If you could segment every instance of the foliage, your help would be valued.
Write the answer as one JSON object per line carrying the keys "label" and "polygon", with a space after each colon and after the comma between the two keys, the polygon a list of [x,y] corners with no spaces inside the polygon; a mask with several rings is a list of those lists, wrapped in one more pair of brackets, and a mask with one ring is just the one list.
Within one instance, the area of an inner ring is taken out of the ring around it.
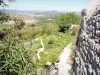
{"label": "foliage", "polygon": [[9,28],[9,25],[5,24],[0,24],[0,30],[7,29],[5,28]]}
{"label": "foliage", "polygon": [[59,26],[59,31],[65,33],[66,31],[67,33],[71,25],[67,24],[62,24],[64,25]]}
{"label": "foliage", "polygon": [[29,53],[28,50],[26,50],[24,46],[20,43],[16,42],[18,41],[13,40],[9,39],[11,40],[6,40],[1,44],[0,45],[0,74],[3,75],[19,75],[17,74],[21,75],[25,75],[29,73],[32,74],[33,71],[34,73],[34,69],[36,67],[34,66],[32,58],[30,57],[28,53]]}
{"label": "foliage", "polygon": [[58,27],[59,25],[59,30],[60,32],[64,32],[68,31],[70,27],[72,24],[79,25],[81,20],[80,16],[77,14],[73,12],[70,13],[62,14],[58,17],[57,22]]}
{"label": "foliage", "polygon": [[11,17],[7,14],[2,12],[0,12],[0,21],[1,25],[3,22],[7,22],[10,18]]}
{"label": "foliage", "polygon": [[46,35],[41,36],[41,38],[43,41],[44,47],[44,51],[40,53],[41,58],[40,62],[37,58],[37,55],[36,54],[38,49],[41,48],[41,44],[39,40],[35,41],[32,47],[32,51],[34,52],[31,52],[36,61],[36,62],[39,66],[43,66],[49,61],[50,62],[54,62],[52,63],[57,62],[59,61],[59,57],[58,57],[61,52],[65,46],[71,42],[74,37],[75,36],[70,35],[72,34],[65,33],[61,33],[59,32],[54,35],[49,35],[49,36],[45,34]]}
{"label": "foliage", "polygon": [[[14,22],[13,26],[9,29],[9,28],[4,31],[8,33],[7,34],[0,45],[0,74],[5,75],[26,75],[30,74],[31,75],[36,75],[32,73],[35,73],[37,68],[36,65],[43,66],[49,61],[54,63],[59,61],[59,57],[58,57],[61,52],[66,45],[70,42],[71,42],[74,37],[74,36],[68,33],[64,33],[67,32],[68,32],[69,29],[72,23],[74,23],[74,21],[72,20],[73,15],[75,17],[75,15],[69,14],[62,14],[61,17],[58,18],[57,23],[56,25],[55,20],[45,20],[49,18],[45,18],[43,22],[39,22],[35,24],[31,24],[30,27],[24,28],[24,25],[29,26],[25,24],[24,20],[18,17],[19,18],[15,17],[14,20],[12,16],[11,20],[15,21]],[[45,50],[44,51],[40,53],[41,59],[42,60],[38,60],[37,55],[37,50],[42,47],[40,40],[36,40],[38,39],[42,39],[43,41],[44,46]],[[30,47],[30,42],[29,40],[33,38],[36,39],[32,45]],[[26,42],[28,42],[29,45],[26,46]],[[75,24],[79,22],[75,20]],[[24,42],[21,41],[25,40],[24,41]],[[59,30],[60,32],[57,31]],[[60,27],[60,31],[59,29]],[[62,31],[63,33],[61,33]]]}
{"label": "foliage", "polygon": [[23,40],[27,40],[31,38],[36,38],[41,36],[45,34],[49,36],[49,35],[53,35],[54,33],[58,32],[58,26],[54,23],[50,23],[49,25],[49,22],[40,22],[42,23],[38,23],[34,25],[34,27],[29,28],[22,30],[21,35],[22,33],[22,38]]}
{"label": "foliage", "polygon": [[11,2],[16,1],[14,0],[0,0],[0,6],[7,6],[6,2],[5,4],[6,1]]}
{"label": "foliage", "polygon": [[0,31],[0,40],[1,40],[5,37],[6,33],[4,31]]}
{"label": "foliage", "polygon": [[52,41],[51,38],[48,42],[48,44],[54,44],[55,43],[53,39]]}
{"label": "foliage", "polygon": [[14,21],[15,23],[11,28],[7,29],[5,29],[6,34],[7,33],[5,37],[1,43],[0,44],[0,74],[3,75],[26,75],[31,74],[35,75],[36,67],[35,68],[33,57],[31,57],[30,53],[29,55],[29,50],[21,43],[20,38],[20,34],[21,36],[20,32],[24,25],[25,24],[23,20],[15,19]]}
{"label": "foliage", "polygon": [[15,23],[15,26],[14,24],[15,29],[20,30],[24,27],[25,23],[26,22],[22,21],[24,20],[18,17],[16,17],[13,19]]}
{"label": "foliage", "polygon": [[[10,16],[6,13],[3,12],[5,11],[0,11],[0,21],[1,25],[3,22],[7,22],[10,18]],[[16,1],[14,0],[0,0],[0,6],[3,7],[7,6],[7,4],[5,3]]]}
{"label": "foliage", "polygon": [[[39,40],[35,40],[33,45],[32,46],[30,54],[33,56],[35,61],[36,61],[37,65],[42,66],[44,66],[48,61],[51,62],[57,62],[59,61],[59,57],[58,57],[61,52],[66,45],[71,42],[74,36],[68,33],[64,33],[58,32],[58,28],[59,29],[57,24],[50,22],[38,22],[40,23],[36,23],[33,27],[22,30],[22,38],[27,40],[29,41],[31,38],[35,38]],[[44,40],[43,41],[44,46],[45,50],[44,51],[40,53],[41,59],[42,60],[38,60],[37,55],[37,50],[42,46],[40,42],[40,39]]]}

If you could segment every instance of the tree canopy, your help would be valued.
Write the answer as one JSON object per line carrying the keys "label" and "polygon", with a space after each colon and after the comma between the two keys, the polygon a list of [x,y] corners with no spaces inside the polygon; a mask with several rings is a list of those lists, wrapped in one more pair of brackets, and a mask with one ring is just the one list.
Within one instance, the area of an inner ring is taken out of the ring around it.
{"label": "tree canopy", "polygon": [[0,6],[7,6],[6,1],[11,2],[16,1],[14,0],[0,0]]}
{"label": "tree canopy", "polygon": [[72,24],[77,25],[79,25],[81,21],[81,19],[80,15],[79,15],[74,12],[68,12],[70,13],[62,14],[60,15],[57,20],[57,24],[59,27],[59,31],[64,32],[68,31],[70,27]]}

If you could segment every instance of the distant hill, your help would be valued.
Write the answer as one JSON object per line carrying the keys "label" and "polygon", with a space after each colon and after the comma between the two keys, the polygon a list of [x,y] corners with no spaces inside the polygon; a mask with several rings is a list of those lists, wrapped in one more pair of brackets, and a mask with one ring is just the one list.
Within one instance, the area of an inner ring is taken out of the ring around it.
{"label": "distant hill", "polygon": [[[36,15],[40,14],[38,15],[42,14],[40,15],[49,14],[54,14],[67,13],[66,11],[59,11],[51,10],[53,11],[47,10],[17,10],[5,9],[2,10],[1,8],[0,11],[3,11],[7,13],[11,13],[22,14],[36,14]],[[80,14],[80,12],[78,12],[76,13]]]}
{"label": "distant hill", "polygon": [[40,10],[14,10],[2,9],[4,10],[0,9],[0,11],[3,11],[7,13],[11,13],[22,14],[53,14],[64,13],[66,12],[53,11]]}

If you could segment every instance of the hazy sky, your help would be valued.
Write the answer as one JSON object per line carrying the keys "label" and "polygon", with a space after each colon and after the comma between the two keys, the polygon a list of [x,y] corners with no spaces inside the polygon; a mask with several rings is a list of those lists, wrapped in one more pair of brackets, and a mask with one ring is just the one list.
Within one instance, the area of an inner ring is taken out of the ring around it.
{"label": "hazy sky", "polygon": [[90,0],[16,0],[16,2],[14,2],[9,5],[9,9],[25,10],[51,10],[66,11],[80,11],[84,8],[87,8],[89,6]]}

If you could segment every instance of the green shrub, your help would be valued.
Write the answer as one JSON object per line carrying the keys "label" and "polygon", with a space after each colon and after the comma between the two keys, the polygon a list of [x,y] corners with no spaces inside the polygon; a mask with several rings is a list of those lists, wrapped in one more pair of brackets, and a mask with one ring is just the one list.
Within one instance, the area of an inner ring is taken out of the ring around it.
{"label": "green shrub", "polygon": [[22,38],[23,40],[27,40],[31,38],[36,38],[46,34],[47,36],[48,34],[48,36],[58,32],[58,26],[54,24],[50,25],[51,26],[47,25],[48,26],[44,25],[44,26],[42,25],[46,23],[41,23],[40,26],[35,25],[37,26],[36,27],[24,29],[23,30],[21,33],[22,34]]}
{"label": "green shrub", "polygon": [[59,26],[59,31],[64,33],[69,31],[69,29],[71,25],[67,24],[66,25],[62,24],[64,25]]}
{"label": "green shrub", "polygon": [[32,59],[30,55],[29,57],[29,51],[25,49],[25,47],[21,44],[12,40],[8,40],[4,41],[1,45],[0,43],[0,74],[3,75],[19,75],[17,74],[22,75],[26,75],[30,73],[30,74],[34,74],[35,72],[35,68],[36,70],[34,63],[33,64],[33,59]]}
{"label": "green shrub", "polygon": [[55,43],[54,40],[50,40],[49,39],[48,44],[54,44]]}
{"label": "green shrub", "polygon": [[24,27],[25,23],[24,20],[18,17],[16,17],[13,19],[15,24],[14,27],[15,29],[20,30]]}

